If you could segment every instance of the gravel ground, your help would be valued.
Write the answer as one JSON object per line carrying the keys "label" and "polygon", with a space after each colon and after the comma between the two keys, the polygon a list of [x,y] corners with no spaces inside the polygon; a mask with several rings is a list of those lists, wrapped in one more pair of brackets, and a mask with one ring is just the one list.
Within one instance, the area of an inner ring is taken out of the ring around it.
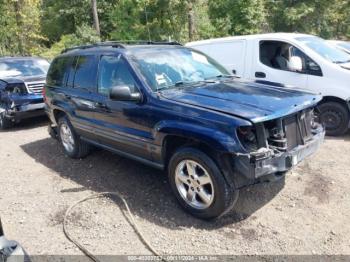
{"label": "gravel ground", "polygon": [[[342,138],[328,138],[320,150],[288,174],[285,179],[274,183],[255,185],[242,190],[235,210],[216,222],[204,222],[189,216],[178,205],[173,197],[165,175],[161,172],[103,150],[97,150],[83,160],[73,160],[65,157],[57,142],[48,136],[46,128],[47,123],[45,119],[38,119],[20,125],[12,130],[0,133],[0,213],[8,238],[18,240],[30,255],[74,255],[82,253],[66,239],[62,231],[62,220],[66,208],[74,202],[93,193],[118,190],[125,196],[136,219],[144,234],[155,248],[162,254],[236,255],[321,254],[350,254],[350,178],[349,174],[350,152],[350,134]],[[70,218],[69,228],[73,236],[78,239],[94,254],[122,255],[127,254],[147,255],[151,254],[140,241],[124,218],[119,199],[92,199],[75,210]]]}

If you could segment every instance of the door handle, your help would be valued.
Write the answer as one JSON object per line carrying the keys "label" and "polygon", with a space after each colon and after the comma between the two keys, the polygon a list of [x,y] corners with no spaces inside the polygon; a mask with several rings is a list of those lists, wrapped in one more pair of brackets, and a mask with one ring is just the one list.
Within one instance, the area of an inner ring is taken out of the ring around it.
{"label": "door handle", "polygon": [[266,78],[266,74],[263,72],[255,72],[255,77],[258,78]]}
{"label": "door handle", "polygon": [[109,111],[110,110],[108,106],[105,104],[100,102],[96,102],[95,105],[97,108],[103,109],[107,111]]}

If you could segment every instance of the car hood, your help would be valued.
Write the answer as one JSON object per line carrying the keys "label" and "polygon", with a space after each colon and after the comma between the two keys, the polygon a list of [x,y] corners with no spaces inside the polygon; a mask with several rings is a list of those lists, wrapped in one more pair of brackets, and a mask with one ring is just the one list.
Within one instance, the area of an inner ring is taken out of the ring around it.
{"label": "car hood", "polygon": [[0,80],[4,81],[8,83],[20,83],[27,82],[25,83],[32,82],[45,82],[46,78],[44,75],[40,75],[42,76],[35,76],[23,77],[19,76],[13,77],[6,77],[0,78]]}
{"label": "car hood", "polygon": [[194,87],[187,87],[180,89],[171,89],[160,92],[163,97],[170,100],[204,108],[229,114],[249,120],[254,123],[262,122],[291,114],[316,104],[322,99],[322,96],[293,89],[290,87],[276,87],[264,84],[254,82],[238,80],[232,81],[223,81]]}

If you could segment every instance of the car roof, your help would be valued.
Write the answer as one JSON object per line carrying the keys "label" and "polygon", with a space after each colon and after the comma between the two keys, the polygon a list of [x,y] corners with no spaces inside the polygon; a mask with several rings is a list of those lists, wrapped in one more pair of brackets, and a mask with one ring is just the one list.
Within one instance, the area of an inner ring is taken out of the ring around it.
{"label": "car roof", "polygon": [[304,34],[296,33],[269,33],[265,34],[246,35],[240,36],[233,36],[220,38],[203,40],[199,41],[190,42],[185,45],[189,47],[194,46],[210,44],[212,43],[229,42],[233,40],[238,40],[257,39],[261,39],[261,38],[269,40],[269,39],[274,40],[279,39],[283,40],[283,39],[287,40],[291,40],[300,37],[313,37],[313,35]]}
{"label": "car roof", "polygon": [[101,43],[83,46],[79,46],[67,49],[63,51],[58,57],[71,56],[83,55],[92,54],[112,54],[121,53],[130,54],[143,52],[152,50],[157,51],[169,49],[181,48],[185,48],[180,44],[176,42],[164,42],[166,43],[161,42],[157,43],[158,42],[150,42],[147,44],[123,44],[116,42],[111,42],[109,45],[109,42],[103,42]]}

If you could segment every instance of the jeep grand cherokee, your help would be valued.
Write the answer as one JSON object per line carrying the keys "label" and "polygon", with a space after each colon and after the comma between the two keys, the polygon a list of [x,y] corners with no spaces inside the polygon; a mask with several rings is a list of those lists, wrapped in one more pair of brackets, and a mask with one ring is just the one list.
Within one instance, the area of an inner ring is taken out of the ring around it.
{"label": "jeep grand cherokee", "polygon": [[239,189],[248,185],[278,177],[317,150],[324,138],[324,129],[315,116],[316,104],[322,99],[319,95],[242,80],[230,76],[224,68],[212,59],[202,53],[174,43],[162,44],[150,43],[126,45],[114,42],[109,42],[74,48],[65,51],[52,62],[47,78],[47,84],[45,88],[47,111],[52,123],[49,129],[52,135],[56,133],[66,154],[73,158],[82,158],[89,153],[90,145],[98,146],[160,169],[167,170],[170,185],[179,203],[192,214],[200,218],[209,219],[223,215],[233,207],[238,195]]}

